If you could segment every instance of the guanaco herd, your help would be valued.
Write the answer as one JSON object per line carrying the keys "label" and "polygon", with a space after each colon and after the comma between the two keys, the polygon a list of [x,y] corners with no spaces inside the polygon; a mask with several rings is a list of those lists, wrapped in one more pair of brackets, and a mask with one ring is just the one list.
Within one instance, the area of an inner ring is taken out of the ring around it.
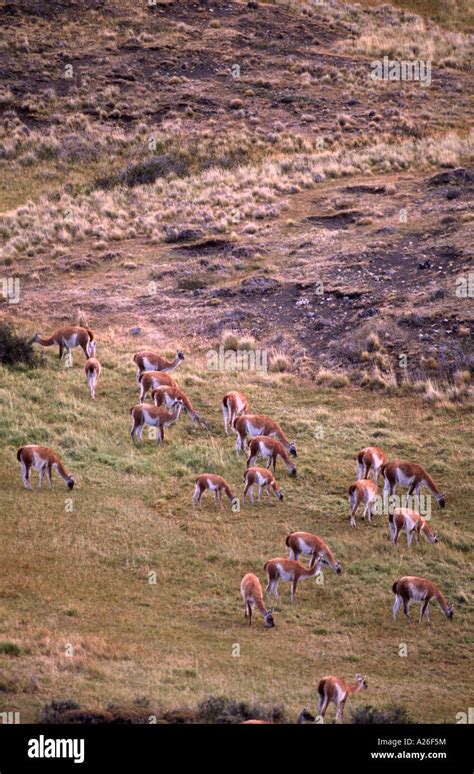
{"label": "guanaco herd", "polygon": [[[298,476],[293,459],[297,458],[296,443],[289,440],[278,424],[268,416],[251,413],[247,397],[242,392],[230,391],[221,400],[225,435],[230,430],[236,434],[236,453],[247,452],[242,504],[247,496],[254,505],[253,488],[257,488],[259,502],[264,489],[270,499],[283,500],[283,494],[275,476],[279,457],[291,477]],[[242,579],[240,588],[246,619],[252,624],[253,608],[257,606],[267,628],[274,628],[273,608],[269,607],[271,595],[279,602],[278,583],[290,582],[290,602],[293,606],[298,582],[319,576],[324,565],[340,575],[342,569],[328,544],[318,535],[295,531],[285,538],[290,557],[277,557],[265,562],[264,569],[267,580],[265,605],[261,583],[257,575],[249,571]],[[176,422],[183,410],[192,421],[208,428],[207,423],[194,408],[189,398],[168,373],[182,364],[185,355],[179,350],[172,362],[155,352],[141,351],[134,355],[139,389],[139,403],[131,408],[132,426],[130,439],[142,438],[144,426],[155,428],[157,443],[164,443],[164,430]],[[348,489],[350,509],[349,526],[356,527],[356,513],[363,504],[362,518],[371,522],[375,516],[380,473],[384,480],[383,496],[394,496],[397,485],[408,488],[408,496],[419,496],[423,486],[431,492],[441,508],[445,507],[445,495],[440,492],[431,476],[418,464],[396,459],[389,462],[381,447],[369,446],[356,453],[357,479]],[[58,345],[60,358],[70,356],[73,348],[80,347],[86,356],[85,371],[91,398],[95,401],[97,384],[101,373],[101,364],[96,357],[96,341],[92,331],[84,327],[63,327],[46,338],[37,333],[31,340],[45,347]],[[429,602],[436,601],[447,618],[452,619],[453,609],[433,581],[417,576],[404,576],[392,584],[394,596],[393,615],[395,621],[402,604],[405,616],[410,622],[409,609],[411,602],[420,602],[419,623],[425,615],[429,623]],[[30,476],[32,469],[39,472],[39,489],[46,473],[50,489],[54,469],[71,490],[75,480],[66,470],[59,456],[49,447],[32,444],[18,448],[17,458],[21,465],[21,475],[24,486],[32,491]],[[356,683],[349,684],[339,677],[329,675],[319,680],[317,713],[323,719],[331,701],[336,705],[336,720],[341,720],[348,695],[367,688],[366,678],[356,674]],[[404,530],[409,547],[414,539],[418,544],[421,533],[431,544],[439,540],[417,510],[406,507],[392,508],[388,516],[391,543],[395,545]],[[192,501],[194,507],[200,507],[203,494],[209,490],[220,505],[224,494],[228,499],[233,510],[240,510],[240,500],[223,476],[212,473],[202,473],[196,478]],[[304,708],[297,723],[314,722],[313,716]],[[259,457],[266,461],[266,467],[255,466]],[[309,557],[305,566],[299,560],[302,555]],[[245,723],[264,723],[269,721],[250,720]],[[153,403],[144,402],[148,393]]]}

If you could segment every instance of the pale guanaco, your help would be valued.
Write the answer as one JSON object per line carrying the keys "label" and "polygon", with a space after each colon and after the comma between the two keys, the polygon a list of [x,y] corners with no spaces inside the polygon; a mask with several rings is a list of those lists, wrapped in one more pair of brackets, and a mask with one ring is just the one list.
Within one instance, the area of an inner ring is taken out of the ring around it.
{"label": "pale guanaco", "polygon": [[165,372],[170,371],[178,367],[184,359],[184,354],[178,350],[173,361],[169,361],[164,357],[152,351],[141,351],[135,354],[133,359],[138,368],[137,377],[144,371],[158,371]]}
{"label": "pale guanaco", "polygon": [[169,410],[176,399],[180,399],[183,405],[183,409],[193,422],[194,420],[206,428],[207,422],[203,419],[200,416],[193,406],[189,398],[186,393],[177,387],[165,385],[152,390],[151,395],[153,401],[156,406],[166,406]]}
{"label": "pale guanaco", "polygon": [[307,532],[300,532],[296,531],[289,534],[286,539],[286,544],[290,550],[289,559],[298,561],[301,554],[310,555],[310,562],[309,566],[312,568],[317,561],[319,572],[323,564],[329,566],[335,573],[340,574],[342,570],[341,565],[335,558],[331,550],[325,541],[320,537]]}
{"label": "pale guanaco", "polygon": [[354,684],[349,684],[341,678],[331,675],[323,677],[319,682],[318,686],[319,700],[316,712],[320,717],[324,719],[329,703],[334,702],[336,709],[336,714],[335,719],[342,722],[345,704],[349,695],[368,688],[367,680],[361,674],[356,674]]}
{"label": "pale guanaco", "polygon": [[377,493],[377,485],[372,481],[367,479],[363,479],[356,482],[350,486],[348,492],[351,509],[350,522],[350,527],[356,527],[356,513],[361,503],[365,504],[362,517],[363,520],[367,514],[369,522],[372,522],[372,517],[375,513]]}
{"label": "pale guanaco", "polygon": [[226,480],[222,476],[214,474],[204,473],[196,478],[194,494],[193,495],[193,506],[201,508],[201,500],[203,494],[207,488],[214,493],[215,501],[221,505],[222,493],[224,492],[231,503],[233,509],[237,507],[239,503],[239,499],[235,496]]}
{"label": "pale guanaco", "polygon": [[277,423],[265,415],[247,414],[243,414],[234,420],[233,430],[237,433],[236,449],[237,453],[246,449],[246,439],[248,434],[252,438],[258,436],[270,436],[278,439],[291,456],[296,457],[297,455],[295,443],[289,441],[284,433]]}
{"label": "pale guanaco", "polygon": [[243,393],[235,391],[230,391],[222,398],[222,407],[225,433],[228,434],[227,427],[229,423],[232,430],[233,429],[235,418],[240,414],[248,412],[249,406],[248,400]]}
{"label": "pale guanaco", "polygon": [[448,620],[453,619],[453,605],[447,603],[443,595],[436,585],[431,581],[419,576],[404,576],[394,583],[392,587],[393,593],[396,595],[393,607],[393,617],[396,622],[399,608],[403,604],[404,613],[408,621],[411,622],[409,614],[409,606],[413,601],[417,601],[421,603],[419,618],[420,624],[425,614],[428,622],[430,622],[429,607],[430,602],[435,599]]}
{"label": "pale guanaco", "polygon": [[408,496],[415,494],[418,498],[423,485],[431,491],[441,508],[445,508],[445,495],[440,492],[431,476],[418,464],[396,459],[388,464],[383,465],[381,469],[385,480],[384,487],[384,495],[394,495],[397,484],[408,487]]}
{"label": "pale guanaco", "polygon": [[374,482],[377,483],[382,466],[387,463],[387,458],[381,447],[370,446],[360,450],[357,455],[358,469],[358,479],[368,479],[371,470],[372,472]]}
{"label": "pale guanaco", "polygon": [[259,467],[252,467],[247,469],[244,475],[245,487],[244,485],[243,503],[247,494],[250,498],[252,505],[254,504],[253,487],[256,484],[258,488],[258,501],[260,501],[262,490],[265,489],[269,499],[271,502],[271,490],[278,500],[283,500],[283,493],[272,473],[267,469]]}
{"label": "pale guanaco", "polygon": [[170,412],[163,408],[158,407],[153,404],[140,403],[131,408],[130,412],[132,417],[131,438],[133,442],[137,433],[140,440],[142,439],[143,428],[145,424],[157,428],[156,437],[156,442],[164,444],[164,429],[176,422],[179,417],[183,404],[178,398],[174,403]]}
{"label": "pale guanaco", "polygon": [[245,617],[249,619],[249,626],[252,622],[253,605],[257,606],[264,619],[266,626],[270,628],[275,626],[272,609],[269,610],[264,606],[262,589],[260,581],[256,575],[252,573],[246,573],[242,579],[240,588],[245,610]]}
{"label": "pale guanaco", "polygon": [[298,582],[307,579],[314,577],[318,572],[318,560],[314,563],[313,567],[308,568],[297,561],[285,558],[277,557],[267,562],[264,566],[268,581],[266,589],[267,595],[267,604],[269,604],[271,593],[279,602],[278,588],[278,584],[280,580],[284,582],[291,582],[290,593],[290,601],[293,606],[293,604]]}
{"label": "pale guanaco", "polygon": [[140,388],[139,402],[143,402],[148,392],[153,389],[163,386],[170,386],[178,389],[178,386],[174,379],[167,373],[158,371],[143,371],[138,377],[138,381]]}
{"label": "pale guanaco", "polygon": [[57,330],[49,337],[44,337],[38,333],[33,336],[32,343],[38,343],[42,346],[46,347],[58,345],[59,349],[59,359],[62,359],[64,349],[69,357],[72,348],[80,346],[87,358],[94,357],[96,350],[96,343],[92,331],[87,328],[76,326],[67,326]]}
{"label": "pale guanaco", "polygon": [[252,438],[248,447],[249,451],[247,462],[247,467],[253,466],[259,456],[267,459],[267,469],[272,466],[274,474],[276,469],[276,462],[279,455],[286,466],[288,471],[291,476],[295,477],[297,473],[296,467],[292,462],[288,453],[281,442],[276,439],[269,436],[258,436]]}
{"label": "pale guanaco", "polygon": [[67,486],[70,491],[74,486],[74,478],[68,474],[58,454],[48,447],[33,444],[20,447],[17,452],[17,459],[21,464],[21,475],[24,486],[30,490],[34,490],[30,482],[30,474],[32,469],[39,472],[39,489],[41,489],[45,473],[47,474],[49,486],[52,489],[52,469],[56,470]]}
{"label": "pale guanaco", "polygon": [[405,530],[407,537],[407,543],[410,547],[414,535],[417,543],[419,543],[421,533],[425,535],[426,540],[431,543],[438,543],[438,536],[431,530],[426,520],[415,510],[409,508],[401,507],[393,510],[389,515],[390,538],[393,544],[397,544],[401,530]]}
{"label": "pale guanaco", "polygon": [[86,361],[85,368],[86,378],[90,393],[92,399],[95,400],[95,392],[97,383],[101,373],[101,365],[98,359],[94,358],[90,358]]}

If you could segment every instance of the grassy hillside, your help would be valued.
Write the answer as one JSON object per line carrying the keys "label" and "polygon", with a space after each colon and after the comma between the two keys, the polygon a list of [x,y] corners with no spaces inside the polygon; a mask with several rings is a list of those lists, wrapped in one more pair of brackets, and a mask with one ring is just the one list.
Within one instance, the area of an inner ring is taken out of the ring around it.
{"label": "grassy hillside", "polygon": [[[95,405],[89,401],[79,353],[73,369],[60,369],[50,349],[45,367],[28,373],[3,372],[1,395],[2,587],[1,641],[18,645],[18,655],[1,654],[3,704],[22,711],[22,721],[34,720],[40,707],[51,698],[70,697],[91,708],[144,696],[166,707],[192,703],[210,693],[285,704],[291,715],[314,702],[317,679],[328,672],[352,677],[358,671],[368,675],[369,691],[353,700],[383,706],[402,703],[416,721],[454,722],[455,713],[468,705],[469,565],[469,505],[472,495],[468,464],[468,413],[430,409],[410,397],[366,394],[359,390],[323,390],[289,375],[261,375],[207,372],[203,355],[192,354],[175,374],[211,427],[202,433],[185,418],[168,431],[165,448],[156,448],[152,440],[135,450],[129,440],[129,410],[137,395],[132,355],[134,342],[110,339],[99,344],[104,369]],[[240,495],[245,461],[234,454],[234,437],[224,437],[218,398],[235,385],[245,389],[254,410],[271,413],[298,443],[298,476],[295,481],[279,470],[285,502],[243,507],[238,515],[207,500],[201,512],[193,512],[191,498],[195,474],[207,470],[225,475]],[[369,442],[382,445],[390,457],[397,455],[421,461],[447,493],[447,509],[434,511],[432,523],[441,536],[440,544],[408,548],[403,538],[395,549],[389,542],[386,517],[378,517],[373,527],[360,520],[355,530],[349,529],[346,490],[355,473],[354,451]],[[263,580],[263,564],[269,558],[286,553],[285,535],[296,528],[324,535],[344,567],[341,577],[325,571],[323,585],[308,580],[299,587],[294,610],[289,607],[289,587],[281,586],[283,608],[275,611],[276,629],[266,631],[258,617],[251,631],[244,622],[239,593],[240,578],[247,571],[256,571]],[[450,624],[437,608],[432,612],[432,627],[391,621],[392,581],[406,573],[434,578],[455,606],[455,618]],[[15,449],[31,440],[57,448],[78,481],[72,495],[73,511],[64,512],[68,492],[58,478],[52,491],[30,493],[22,488]],[[408,658],[398,656],[400,643],[408,644]],[[240,657],[231,656],[234,643],[240,644]],[[149,572],[157,573],[156,584],[149,584]]]}

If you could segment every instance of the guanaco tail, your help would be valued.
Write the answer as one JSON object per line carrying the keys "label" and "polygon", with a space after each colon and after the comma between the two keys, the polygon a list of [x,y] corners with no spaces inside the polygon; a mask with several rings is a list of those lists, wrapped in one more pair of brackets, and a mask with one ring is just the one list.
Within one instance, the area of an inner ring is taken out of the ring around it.
{"label": "guanaco tail", "polygon": [[317,571],[318,573],[323,565],[328,566],[336,573],[340,574],[342,570],[341,565],[335,558],[331,550],[325,541],[320,537],[307,532],[291,532],[286,539],[286,544],[289,549],[289,559],[298,561],[301,554],[310,555],[310,569],[317,563]]}
{"label": "guanaco tail", "polygon": [[240,588],[245,610],[245,617],[249,619],[249,626],[252,622],[252,614],[254,605],[257,606],[264,619],[266,626],[270,628],[275,625],[271,609],[267,610],[264,604],[262,589],[260,581],[256,575],[252,573],[246,573],[242,579]]}
{"label": "guanaco tail", "polygon": [[100,376],[101,370],[101,365],[99,361],[95,358],[90,358],[86,361],[85,368],[86,378],[90,393],[92,399],[95,400],[95,391],[98,380]]}
{"label": "guanaco tail", "polygon": [[279,581],[286,582],[291,582],[290,593],[290,601],[293,606],[293,604],[298,582],[307,579],[314,577],[318,574],[318,561],[309,569],[297,561],[285,558],[277,557],[267,562],[264,566],[268,581],[266,589],[267,595],[267,604],[269,604],[271,593],[279,602],[278,587]]}
{"label": "guanaco tail", "polygon": [[167,373],[160,371],[143,371],[138,377],[138,381],[140,389],[139,401],[143,402],[148,392],[161,386],[169,386],[178,389],[178,386],[174,379]]}
{"label": "guanaco tail", "polygon": [[247,467],[253,466],[259,456],[267,459],[267,469],[272,466],[274,474],[276,469],[276,462],[278,457],[281,457],[291,476],[295,477],[297,473],[296,467],[292,462],[288,453],[281,442],[274,438],[265,435],[252,438],[248,447],[249,451],[247,462]]}
{"label": "guanaco tail", "polygon": [[80,346],[87,358],[94,357],[96,350],[96,343],[92,331],[86,328],[77,326],[69,326],[58,329],[49,337],[44,337],[36,332],[32,339],[32,343],[38,343],[42,346],[46,347],[58,345],[59,349],[59,360],[63,357],[64,349],[69,357],[72,348]]}
{"label": "guanaco tail", "polygon": [[354,483],[348,489],[349,501],[351,507],[350,522],[350,527],[356,527],[356,513],[362,502],[364,505],[362,517],[363,520],[367,514],[369,522],[372,522],[372,517],[375,513],[377,493],[377,485],[372,481],[365,478]]}
{"label": "guanaco tail", "polygon": [[176,422],[179,417],[183,404],[178,398],[174,403],[170,412],[161,407],[158,407],[153,404],[140,403],[132,407],[130,411],[132,418],[131,440],[134,441],[137,434],[141,441],[144,425],[152,426],[157,428],[156,439],[157,443],[164,443],[164,429]]}
{"label": "guanaco tail", "polygon": [[441,508],[445,508],[445,495],[440,493],[432,477],[418,464],[400,460],[395,460],[391,462],[383,465],[381,469],[385,480],[384,487],[384,496],[389,494],[394,496],[397,484],[408,487],[408,497],[414,494],[419,497],[421,488],[424,486],[431,491]]}
{"label": "guanaco tail", "polygon": [[267,469],[259,467],[252,467],[247,469],[244,475],[245,487],[244,485],[243,503],[247,494],[250,498],[252,505],[254,504],[253,487],[256,484],[258,488],[258,501],[261,501],[261,495],[264,488],[271,502],[271,491],[278,500],[283,500],[283,493],[272,473]]}
{"label": "guanaco tail", "polygon": [[358,471],[358,479],[368,479],[371,470],[372,471],[373,479],[377,485],[380,472],[383,465],[387,463],[387,458],[383,451],[380,447],[371,446],[362,449],[357,453]]}
{"label": "guanaco tail", "polygon": [[349,695],[368,688],[367,680],[360,674],[355,675],[356,682],[349,685],[346,681],[333,675],[324,676],[319,682],[318,687],[319,700],[316,711],[319,716],[324,719],[326,713],[330,702],[334,702],[336,709],[336,714],[335,719],[342,722],[345,704]]}
{"label": "guanaco tail", "polygon": [[246,439],[248,434],[252,438],[259,436],[269,436],[277,438],[291,456],[297,457],[295,442],[289,442],[286,436],[277,423],[265,415],[243,414],[234,420],[233,430],[237,433],[236,450],[238,454],[242,450],[246,450]]}
{"label": "guanaco tail", "polygon": [[403,507],[394,509],[389,515],[390,538],[393,544],[397,544],[401,530],[406,532],[408,545],[410,546],[414,535],[417,543],[419,543],[421,533],[425,535],[426,540],[431,543],[438,543],[438,536],[431,530],[426,520],[424,520],[418,512],[412,509]]}
{"label": "guanaco tail", "polygon": [[74,486],[74,478],[68,474],[58,454],[48,447],[33,444],[24,446],[18,449],[17,454],[17,459],[21,464],[21,475],[24,486],[29,490],[33,490],[30,480],[31,470],[39,471],[39,488],[41,490],[45,472],[47,475],[49,486],[52,489],[52,469],[56,470],[67,486],[70,491]]}
{"label": "guanaco tail", "polygon": [[224,396],[222,400],[222,407],[225,433],[228,434],[228,423],[233,430],[235,420],[238,415],[249,412],[249,404],[247,398],[243,393],[235,391],[231,391]]}
{"label": "guanaco tail", "polygon": [[431,581],[418,576],[404,576],[394,583],[392,587],[393,593],[396,595],[393,607],[393,617],[396,622],[399,608],[403,604],[404,613],[408,621],[411,622],[409,614],[409,606],[413,601],[417,601],[421,603],[419,618],[420,624],[425,614],[429,624],[430,621],[429,608],[430,603],[434,598],[449,621],[453,618],[453,605],[447,603],[443,595],[436,585]]}
{"label": "guanaco tail", "polygon": [[203,473],[197,477],[195,484],[195,488],[193,496],[193,506],[201,508],[201,498],[206,489],[214,493],[215,501],[221,504],[222,496],[222,492],[226,495],[234,508],[238,505],[239,501],[232,491],[228,483],[222,476],[214,474]]}
{"label": "guanaco tail", "polygon": [[184,354],[178,350],[173,361],[169,361],[164,357],[152,351],[141,351],[135,354],[133,359],[137,367],[137,379],[143,371],[153,371],[168,372],[178,367],[184,359]]}

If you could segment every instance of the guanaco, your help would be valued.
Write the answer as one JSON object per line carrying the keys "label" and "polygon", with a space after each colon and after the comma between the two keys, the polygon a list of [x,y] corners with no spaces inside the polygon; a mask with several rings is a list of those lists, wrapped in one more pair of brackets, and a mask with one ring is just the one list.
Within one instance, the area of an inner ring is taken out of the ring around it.
{"label": "guanaco", "polygon": [[247,467],[254,466],[259,455],[267,459],[267,469],[272,466],[274,474],[276,470],[276,461],[279,455],[285,464],[290,475],[295,477],[297,473],[296,467],[291,461],[288,453],[282,444],[276,439],[265,435],[257,436],[251,440],[248,448],[249,452],[247,463]]}
{"label": "guanaco", "polygon": [[291,582],[290,593],[290,601],[293,606],[293,604],[298,582],[307,579],[314,577],[318,572],[318,562],[314,563],[313,567],[307,568],[297,561],[289,559],[278,557],[267,562],[264,566],[268,583],[266,588],[267,596],[267,604],[269,604],[271,594],[273,594],[276,600],[279,601],[278,588],[278,584],[280,580],[284,582]]}
{"label": "guanaco", "polygon": [[248,493],[253,506],[254,502],[253,489],[254,484],[258,486],[258,501],[260,501],[263,488],[264,487],[271,502],[271,497],[270,490],[279,501],[283,500],[283,493],[272,473],[267,469],[259,467],[252,467],[247,469],[244,475],[244,480],[245,484],[243,496],[243,503]]}
{"label": "guanaco", "polygon": [[156,439],[157,443],[164,444],[164,429],[176,422],[179,417],[183,403],[178,399],[176,399],[170,412],[162,408],[151,404],[141,403],[132,407],[130,411],[132,418],[131,438],[133,443],[137,434],[141,441],[144,425],[152,426],[157,428]]}
{"label": "guanaco", "polygon": [[92,399],[95,400],[95,391],[98,380],[100,376],[101,370],[101,365],[99,361],[95,358],[90,358],[86,361],[85,368],[86,378],[90,393]]}
{"label": "guanaco", "polygon": [[225,433],[228,434],[228,430],[227,427],[229,422],[231,428],[233,429],[235,418],[240,414],[249,412],[249,404],[245,395],[241,392],[231,391],[224,396],[222,400],[222,407]]}
{"label": "guanaco", "polygon": [[377,484],[380,472],[383,465],[387,463],[387,458],[381,447],[372,446],[361,449],[357,454],[358,470],[358,479],[368,479],[371,470],[373,477],[373,481]]}
{"label": "guanaco", "polygon": [[447,603],[443,595],[436,585],[431,581],[419,576],[404,576],[394,583],[392,587],[393,593],[396,595],[393,607],[393,617],[396,622],[399,608],[403,604],[404,613],[408,621],[411,622],[409,614],[409,606],[414,601],[419,601],[421,605],[419,617],[420,624],[425,614],[428,622],[430,622],[429,607],[430,602],[435,598],[448,620],[453,619],[453,605]]}
{"label": "guanaco", "polygon": [[142,372],[147,371],[155,371],[168,372],[178,367],[184,359],[184,354],[178,350],[173,361],[169,361],[164,357],[154,352],[148,351],[141,351],[135,354],[133,359],[138,368],[137,379]]}
{"label": "guanaco", "polygon": [[138,377],[138,381],[140,389],[139,401],[143,402],[148,392],[153,389],[163,386],[169,386],[178,389],[178,386],[174,379],[167,373],[159,371],[143,371]]}
{"label": "guanaco", "polygon": [[39,472],[39,484],[38,488],[41,490],[45,472],[47,475],[49,486],[52,489],[52,470],[55,469],[71,491],[75,482],[73,477],[68,474],[59,456],[51,448],[33,444],[20,447],[17,452],[17,459],[21,464],[21,475],[24,486],[29,490],[33,490],[30,480],[31,468]]}
{"label": "guanaco", "polygon": [[194,408],[187,394],[179,388],[165,385],[152,390],[151,395],[153,401],[156,406],[165,406],[170,409],[176,399],[180,399],[183,404],[183,409],[193,422],[195,422],[206,428],[209,424],[202,418]]}
{"label": "guanaco", "polygon": [[336,709],[336,714],[335,719],[342,722],[345,704],[349,695],[368,688],[367,680],[361,674],[356,674],[354,684],[349,684],[344,680],[333,675],[329,675],[322,678],[319,682],[318,686],[319,700],[316,712],[320,717],[324,719],[329,703],[334,702]]}
{"label": "guanaco", "polygon": [[432,477],[418,464],[396,459],[388,464],[383,465],[381,469],[385,480],[384,489],[384,494],[394,495],[398,483],[409,488],[408,495],[411,496],[415,494],[418,498],[423,485],[431,491],[441,508],[445,508],[445,495],[440,493]]}
{"label": "guanaco", "polygon": [[421,533],[423,533],[428,542],[437,544],[438,540],[437,534],[433,533],[428,524],[417,511],[409,508],[401,507],[403,508],[396,508],[393,512],[389,514],[389,523],[391,540],[393,544],[397,544],[401,530],[405,530],[407,537],[407,543],[410,547],[414,535],[417,543],[419,543]]}
{"label": "guanaco", "polygon": [[275,626],[271,608],[267,610],[263,602],[263,595],[260,581],[256,575],[252,573],[246,573],[242,579],[240,588],[245,610],[245,618],[249,618],[249,626],[252,622],[252,614],[254,605],[256,605],[263,616],[266,626],[270,628]]}
{"label": "guanaco", "polygon": [[47,347],[57,344],[59,348],[59,359],[62,360],[64,349],[69,357],[72,348],[80,346],[87,358],[94,357],[96,350],[96,343],[92,331],[87,328],[76,326],[67,326],[57,330],[49,337],[44,337],[38,333],[33,336],[32,343],[38,343],[42,346]]}
{"label": "guanaco", "polygon": [[215,501],[221,505],[222,493],[224,492],[231,503],[233,509],[238,505],[239,501],[232,491],[228,483],[222,476],[214,474],[203,473],[196,478],[194,494],[193,495],[193,506],[201,508],[201,497],[207,488],[214,493]]}
{"label": "guanaco", "polygon": [[302,554],[311,556],[309,566],[312,568],[317,561],[318,564],[318,573],[323,565],[329,566],[335,573],[340,574],[342,570],[341,565],[335,558],[331,550],[325,541],[320,537],[307,532],[291,532],[286,539],[286,544],[290,551],[289,559],[297,561]]}
{"label": "guanaco", "polygon": [[372,522],[372,517],[375,513],[376,500],[377,494],[377,485],[372,481],[367,479],[363,479],[356,482],[350,486],[348,492],[351,509],[350,522],[351,527],[356,527],[356,513],[361,503],[364,503],[364,510],[362,516],[364,520],[367,513],[369,522]]}
{"label": "guanaco", "polygon": [[[311,723],[315,722],[315,718],[305,707],[299,714],[295,724],[302,724]],[[277,724],[273,721],[256,719],[252,719],[245,721],[241,721],[241,724]]]}
{"label": "guanaco", "polygon": [[274,437],[278,439],[291,456],[296,457],[297,455],[295,443],[289,441],[284,433],[277,423],[265,415],[243,414],[234,420],[233,430],[237,433],[236,449],[237,453],[246,449],[246,439],[248,434],[251,438],[262,435]]}

